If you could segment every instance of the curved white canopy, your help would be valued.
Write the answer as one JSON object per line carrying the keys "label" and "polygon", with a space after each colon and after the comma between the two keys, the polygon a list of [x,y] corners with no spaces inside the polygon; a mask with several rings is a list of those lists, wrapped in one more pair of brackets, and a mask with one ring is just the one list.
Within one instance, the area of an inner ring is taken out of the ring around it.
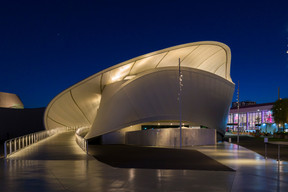
{"label": "curved white canopy", "polygon": [[233,83],[230,76],[230,69],[231,53],[229,47],[222,43],[211,41],[204,41],[202,42],[198,42],[180,45],[157,51],[131,59],[114,66],[95,74],[84,80],[65,90],[54,98],[47,107],[44,118],[46,130],[61,127],[71,127],[73,128],[91,126],[96,116],[101,100],[102,93],[106,85],[125,80],[132,79],[138,75],[149,70],[167,67],[178,66],[179,57],[181,62],[181,66],[201,70],[215,74]]}

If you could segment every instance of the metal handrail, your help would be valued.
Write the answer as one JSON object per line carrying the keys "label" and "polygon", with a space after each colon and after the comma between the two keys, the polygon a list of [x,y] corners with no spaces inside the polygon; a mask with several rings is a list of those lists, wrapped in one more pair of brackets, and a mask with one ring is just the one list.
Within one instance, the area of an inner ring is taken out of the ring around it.
{"label": "metal handrail", "polygon": [[78,129],[77,129],[75,133],[75,138],[76,142],[81,149],[88,154],[88,140],[87,140],[83,137],[81,136],[83,135],[87,133],[88,133],[88,132],[90,128],[91,127],[83,127]]}
{"label": "metal handrail", "polygon": [[22,136],[15,138],[10,139],[5,141],[4,146],[4,157],[6,158],[11,155],[22,149],[23,149],[28,146],[38,142],[46,138],[56,134],[60,132],[63,132],[69,130],[66,128],[58,128],[54,129],[43,131],[33,133]]}

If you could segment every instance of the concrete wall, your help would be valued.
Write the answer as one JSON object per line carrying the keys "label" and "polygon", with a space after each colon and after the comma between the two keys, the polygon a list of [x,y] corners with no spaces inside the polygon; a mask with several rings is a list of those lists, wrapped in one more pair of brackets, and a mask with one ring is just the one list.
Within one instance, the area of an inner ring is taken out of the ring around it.
{"label": "concrete wall", "polygon": [[[126,135],[126,144],[140,145],[145,146],[175,146],[175,147],[180,145],[180,130],[178,129],[172,128],[169,128],[165,129],[152,129],[139,131],[127,132]],[[183,128],[182,131],[182,146],[205,145],[211,145],[216,144],[216,130],[214,129],[199,129]]]}
{"label": "concrete wall", "polygon": [[125,144],[125,136],[126,132],[135,131],[139,131],[141,130],[141,126],[140,124],[138,125],[130,126],[126,128],[116,131],[103,135],[102,136],[102,144]]}

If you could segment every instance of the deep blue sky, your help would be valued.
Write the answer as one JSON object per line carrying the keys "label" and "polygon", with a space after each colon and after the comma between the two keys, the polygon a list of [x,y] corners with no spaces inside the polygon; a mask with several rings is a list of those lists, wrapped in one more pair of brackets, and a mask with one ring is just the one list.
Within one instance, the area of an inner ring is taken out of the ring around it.
{"label": "deep blue sky", "polygon": [[281,90],[281,97],[288,97],[288,53],[288,0],[282,0],[250,0],[230,1],[212,0],[190,1],[172,0],[158,1],[154,0],[138,1],[125,1],[95,0],[91,1],[61,0],[32,0],[6,0],[0,2],[0,91],[15,93],[19,95],[25,106],[29,108],[46,106],[57,94],[74,84],[106,68],[121,62],[150,52],[185,43],[210,40],[223,42],[229,46],[232,52],[231,73],[232,80],[236,83],[240,80],[240,100],[252,100],[258,103],[272,102],[277,99],[279,86]]}

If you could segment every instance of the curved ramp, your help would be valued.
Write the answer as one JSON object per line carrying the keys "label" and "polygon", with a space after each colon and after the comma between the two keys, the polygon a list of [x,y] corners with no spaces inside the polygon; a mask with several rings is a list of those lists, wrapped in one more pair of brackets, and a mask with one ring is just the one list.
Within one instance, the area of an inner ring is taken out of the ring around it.
{"label": "curved ramp", "polygon": [[46,139],[36,144],[34,144],[14,154],[9,157],[10,160],[81,160],[94,159],[81,150],[75,141],[75,135],[74,137],[75,132],[71,131],[69,132],[65,132],[57,134]]}

